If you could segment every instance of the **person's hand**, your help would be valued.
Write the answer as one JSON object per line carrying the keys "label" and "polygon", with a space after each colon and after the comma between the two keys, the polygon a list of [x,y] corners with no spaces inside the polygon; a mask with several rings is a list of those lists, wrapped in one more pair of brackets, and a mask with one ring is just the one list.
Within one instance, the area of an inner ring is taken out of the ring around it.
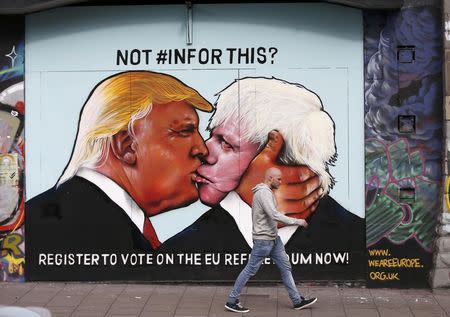
{"label": "person's hand", "polygon": [[299,227],[300,226],[306,228],[308,227],[308,223],[303,219],[297,219]]}
{"label": "person's hand", "polygon": [[323,191],[320,185],[320,178],[307,166],[303,165],[295,166],[282,165],[277,161],[284,144],[284,140],[280,132],[273,130],[268,134],[268,141],[265,147],[253,160],[242,177],[237,191],[243,200],[251,204],[253,197],[251,189],[257,184],[264,180],[265,172],[271,167],[276,167],[282,171],[282,184],[275,194],[278,204],[278,209],[287,215],[299,219],[306,219],[316,210]]}

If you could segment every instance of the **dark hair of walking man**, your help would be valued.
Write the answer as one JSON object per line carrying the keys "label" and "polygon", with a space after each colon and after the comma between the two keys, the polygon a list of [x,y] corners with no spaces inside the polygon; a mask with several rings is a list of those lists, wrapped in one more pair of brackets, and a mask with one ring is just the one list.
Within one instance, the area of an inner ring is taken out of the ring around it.
{"label": "dark hair of walking man", "polygon": [[280,271],[283,283],[287,290],[295,309],[299,310],[315,303],[317,298],[306,299],[300,295],[296,287],[292,274],[290,261],[285,251],[283,243],[278,235],[277,222],[280,222],[286,225],[307,227],[308,225],[304,219],[297,219],[289,217],[278,211],[275,197],[273,191],[280,187],[282,180],[282,172],[273,166],[266,171],[264,182],[257,185],[253,188],[252,220],[253,224],[252,234],[254,243],[250,258],[246,266],[239,275],[230,294],[227,302],[224,307],[230,311],[242,313],[249,312],[248,308],[243,307],[239,301],[241,291],[249,279],[257,273],[264,259],[269,256],[276,264]]}

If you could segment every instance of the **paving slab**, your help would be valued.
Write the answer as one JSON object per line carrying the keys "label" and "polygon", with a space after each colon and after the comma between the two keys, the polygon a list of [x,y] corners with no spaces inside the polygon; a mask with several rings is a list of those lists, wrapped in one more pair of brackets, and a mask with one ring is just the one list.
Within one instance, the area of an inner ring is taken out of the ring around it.
{"label": "paving slab", "polygon": [[450,289],[433,290],[423,289],[372,289],[357,287],[298,285],[299,290],[303,296],[309,297],[313,296],[318,297],[318,302],[310,308],[298,311],[292,309],[292,304],[282,284],[249,284],[243,291],[241,301],[252,310],[247,314],[238,314],[229,312],[223,307],[233,285],[153,284],[64,283],[19,283],[0,283],[0,306],[48,308],[53,317],[65,316],[69,317],[117,317],[121,316],[156,317],[233,317],[237,316],[256,317],[400,317],[450,317]]}
{"label": "paving slab", "polygon": [[377,309],[365,308],[346,308],[345,311],[347,317],[379,317],[380,315]]}
{"label": "paving slab", "polygon": [[138,317],[173,317],[174,315],[173,313],[165,312],[144,312]]}
{"label": "paving slab", "polygon": [[397,308],[393,308],[379,307],[378,310],[380,317],[391,317],[395,316],[396,317],[414,317],[414,316],[412,312],[409,308],[410,307]]}
{"label": "paving slab", "polygon": [[77,310],[72,313],[71,317],[103,317],[106,315],[106,311],[104,312],[89,310],[88,311],[84,310]]}
{"label": "paving slab", "polygon": [[339,309],[319,308],[311,308],[311,313],[312,317],[346,317],[346,314],[344,309],[343,307]]}

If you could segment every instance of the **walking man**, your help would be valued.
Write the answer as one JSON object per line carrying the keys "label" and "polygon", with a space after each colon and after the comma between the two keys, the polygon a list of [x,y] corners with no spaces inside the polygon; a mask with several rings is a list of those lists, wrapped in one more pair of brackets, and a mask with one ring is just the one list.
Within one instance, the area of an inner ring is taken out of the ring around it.
{"label": "walking man", "polygon": [[277,210],[277,205],[273,190],[278,189],[282,181],[282,172],[273,166],[266,171],[264,182],[259,184],[253,188],[252,220],[253,224],[252,235],[254,243],[250,258],[246,266],[239,275],[230,294],[227,302],[224,307],[230,311],[241,313],[249,312],[248,308],[243,307],[239,300],[242,288],[244,287],[249,279],[257,273],[264,259],[269,256],[274,260],[280,271],[283,283],[286,288],[296,310],[302,309],[315,303],[317,298],[306,299],[300,295],[296,287],[291,271],[291,265],[288,257],[285,251],[283,243],[278,235],[277,222],[280,222],[286,225],[307,227],[307,222],[303,219],[297,219],[286,216]]}

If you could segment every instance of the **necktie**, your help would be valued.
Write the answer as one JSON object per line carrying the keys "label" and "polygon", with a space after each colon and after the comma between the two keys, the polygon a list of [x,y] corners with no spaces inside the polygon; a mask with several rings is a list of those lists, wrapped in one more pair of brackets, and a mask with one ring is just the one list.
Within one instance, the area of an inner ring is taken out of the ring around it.
{"label": "necktie", "polygon": [[150,221],[146,216],[144,219],[144,228],[143,233],[145,237],[149,242],[151,246],[154,250],[158,248],[161,244],[157,236],[153,226]]}

